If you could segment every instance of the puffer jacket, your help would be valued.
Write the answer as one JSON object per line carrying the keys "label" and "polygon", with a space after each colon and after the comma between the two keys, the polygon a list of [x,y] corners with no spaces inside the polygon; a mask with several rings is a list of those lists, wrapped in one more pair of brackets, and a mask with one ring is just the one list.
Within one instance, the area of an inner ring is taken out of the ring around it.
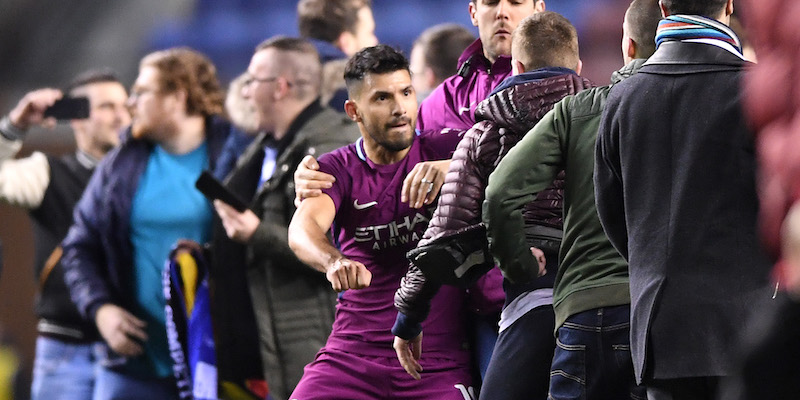
{"label": "puffer jacket", "polygon": [[[413,325],[426,319],[431,298],[442,282],[438,279],[427,280],[423,270],[429,275],[440,276],[429,271],[441,270],[444,276],[467,262],[475,262],[475,256],[480,255],[478,263],[484,266],[482,273],[494,266],[488,250],[485,234],[475,232],[485,232],[481,219],[482,203],[489,176],[500,161],[517,142],[561,99],[591,86],[589,81],[564,68],[546,68],[521,74],[507,79],[476,110],[479,122],[465,134],[454,155],[441,192],[438,206],[425,233],[416,250],[410,253],[411,266],[395,296],[395,306],[402,315],[398,317],[397,331],[407,334],[414,333]],[[554,184],[527,206],[525,213],[526,224],[562,229],[563,172]],[[436,251],[425,251],[449,242],[447,254],[453,257],[453,262],[443,263]]]}

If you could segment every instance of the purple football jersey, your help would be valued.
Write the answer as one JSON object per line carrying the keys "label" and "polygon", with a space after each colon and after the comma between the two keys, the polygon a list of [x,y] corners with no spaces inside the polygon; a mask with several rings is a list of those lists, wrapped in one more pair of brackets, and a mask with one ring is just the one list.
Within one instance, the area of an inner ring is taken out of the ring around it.
{"label": "purple football jersey", "polygon": [[[454,138],[457,134],[424,133],[416,136],[406,158],[390,165],[377,165],[366,157],[362,140],[322,156],[319,160],[320,170],[337,177],[333,187],[322,191],[333,199],[337,211],[332,230],[341,252],[348,258],[363,263],[373,275],[371,285],[366,289],[344,291],[339,297],[333,329],[326,347],[359,354],[391,357],[395,355],[392,345],[393,337],[391,330],[397,314],[393,304],[394,294],[409,266],[404,254],[416,246],[426,229],[435,205],[414,209],[400,201],[403,180],[418,162],[449,158],[454,148]],[[445,285],[433,299],[430,316],[424,323],[423,351],[424,357],[440,357],[455,360],[467,360],[468,355],[464,348],[464,322],[465,291]]]}

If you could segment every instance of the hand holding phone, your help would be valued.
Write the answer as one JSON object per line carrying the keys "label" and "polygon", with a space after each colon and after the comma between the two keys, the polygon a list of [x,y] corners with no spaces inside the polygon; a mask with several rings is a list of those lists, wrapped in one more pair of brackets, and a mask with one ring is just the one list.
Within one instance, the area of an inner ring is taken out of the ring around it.
{"label": "hand holding phone", "polygon": [[88,118],[90,109],[88,97],[63,97],[55,102],[44,111],[44,118],[51,117],[61,121],[65,120],[84,119]]}
{"label": "hand holding phone", "polygon": [[208,171],[204,171],[202,173],[195,183],[196,188],[207,198],[211,201],[218,199],[229,205],[241,213],[247,210],[247,204],[223,185]]}

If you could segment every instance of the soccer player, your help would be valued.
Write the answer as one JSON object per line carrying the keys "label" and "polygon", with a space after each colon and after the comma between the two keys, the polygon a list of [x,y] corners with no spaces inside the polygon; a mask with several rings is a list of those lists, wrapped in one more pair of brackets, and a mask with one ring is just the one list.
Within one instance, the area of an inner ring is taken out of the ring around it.
{"label": "soccer player", "polygon": [[[289,244],[301,260],[325,273],[334,290],[340,292],[333,329],[326,345],[309,366],[290,399],[467,399],[471,397],[469,356],[464,346],[464,291],[451,287],[443,289],[433,300],[434,312],[424,326],[426,351],[419,362],[422,370],[418,380],[407,374],[398,361],[393,346],[393,336],[390,330],[396,315],[393,304],[393,295],[408,267],[404,254],[416,244],[426,229],[433,207],[413,208],[401,199],[402,184],[407,174],[420,162],[448,158],[459,137],[454,134],[414,134],[417,104],[406,57],[387,46],[380,45],[359,51],[348,63],[345,73],[349,99],[345,104],[345,111],[358,125],[362,137],[355,143],[320,157],[320,170],[334,176],[337,181],[320,196],[306,199],[300,205],[289,227]],[[326,235],[333,223],[333,237],[341,250],[336,249]],[[412,343],[411,351],[420,352],[420,348]]]}

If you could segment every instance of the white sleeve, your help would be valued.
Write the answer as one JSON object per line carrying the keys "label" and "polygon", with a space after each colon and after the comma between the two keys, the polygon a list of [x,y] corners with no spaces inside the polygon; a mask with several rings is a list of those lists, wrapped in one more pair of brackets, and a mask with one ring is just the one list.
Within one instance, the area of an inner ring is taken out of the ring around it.
{"label": "white sleeve", "polygon": [[9,140],[0,135],[0,200],[15,206],[19,206],[29,209],[34,209],[40,206],[49,183],[50,173],[47,157],[42,152],[34,152],[31,156],[21,159],[12,159],[21,147],[21,142]]}

